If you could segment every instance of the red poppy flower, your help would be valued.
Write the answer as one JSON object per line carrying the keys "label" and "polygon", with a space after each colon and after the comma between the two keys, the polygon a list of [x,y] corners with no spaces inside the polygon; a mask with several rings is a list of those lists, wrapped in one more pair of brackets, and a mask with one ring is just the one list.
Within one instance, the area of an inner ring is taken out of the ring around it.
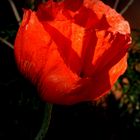
{"label": "red poppy flower", "polygon": [[16,37],[15,44],[15,56],[18,67],[22,74],[32,81],[33,84],[36,85],[43,100],[51,103],[64,104],[72,104],[84,101],[92,101],[102,96],[108,92],[121,74],[125,72],[127,65],[127,51],[130,44],[131,43],[130,30],[128,22],[124,20],[122,16],[99,0],[64,0],[66,1],[56,3],[50,0],[51,1],[41,4],[36,12],[29,10],[25,10],[22,22]]}

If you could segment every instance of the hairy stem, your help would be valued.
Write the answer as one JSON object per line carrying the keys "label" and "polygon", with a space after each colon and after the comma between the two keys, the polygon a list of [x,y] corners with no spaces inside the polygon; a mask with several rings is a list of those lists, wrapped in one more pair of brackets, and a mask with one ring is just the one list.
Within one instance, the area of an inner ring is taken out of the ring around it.
{"label": "hairy stem", "polygon": [[16,19],[19,25],[20,25],[21,19],[17,9],[13,1],[14,0],[8,0],[10,4]]}
{"label": "hairy stem", "polygon": [[130,6],[130,4],[131,6],[134,0],[130,0],[127,4],[122,10],[120,13],[120,14],[124,14]]}
{"label": "hairy stem", "polygon": [[8,46],[13,49],[14,49],[14,46],[9,42],[5,39],[0,37],[0,41]]}
{"label": "hairy stem", "polygon": [[116,0],[114,6],[112,7],[116,10],[119,3],[119,0]]}

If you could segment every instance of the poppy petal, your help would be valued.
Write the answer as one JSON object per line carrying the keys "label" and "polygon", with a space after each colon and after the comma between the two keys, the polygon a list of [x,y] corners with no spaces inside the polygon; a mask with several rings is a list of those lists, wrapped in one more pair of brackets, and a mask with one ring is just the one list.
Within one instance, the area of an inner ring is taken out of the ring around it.
{"label": "poppy petal", "polygon": [[35,13],[30,11],[31,10],[26,10],[24,14],[23,20],[18,32],[15,42],[15,46],[14,44],[15,50],[15,57],[18,64],[18,66],[22,74],[32,81],[38,88],[41,94],[42,98],[44,98],[51,102],[57,102],[58,99],[59,101],[59,96],[61,97],[64,93],[69,91],[72,87],[72,85],[80,78],[70,70],[65,64],[62,58],[61,57],[56,45],[49,35],[44,29],[42,25],[38,20]]}
{"label": "poppy petal", "polygon": [[22,74],[32,81],[33,84],[36,85],[43,100],[53,103],[62,104],[72,104],[84,101],[89,101],[94,100],[102,96],[108,92],[121,74],[123,74],[127,67],[127,51],[131,42],[130,29],[128,22],[124,20],[122,16],[99,0],[66,0],[63,2],[56,3],[51,0],[40,5],[36,13],[25,9],[22,23],[17,34],[15,42],[15,56],[18,67]]}

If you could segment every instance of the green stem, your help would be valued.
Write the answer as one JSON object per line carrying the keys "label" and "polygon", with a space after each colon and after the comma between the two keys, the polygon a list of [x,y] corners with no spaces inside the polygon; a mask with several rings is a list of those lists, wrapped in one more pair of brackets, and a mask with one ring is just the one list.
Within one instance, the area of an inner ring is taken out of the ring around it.
{"label": "green stem", "polygon": [[51,104],[47,104],[45,105],[44,116],[41,128],[36,137],[35,136],[35,140],[43,140],[48,130],[51,118],[51,114],[53,105]]}

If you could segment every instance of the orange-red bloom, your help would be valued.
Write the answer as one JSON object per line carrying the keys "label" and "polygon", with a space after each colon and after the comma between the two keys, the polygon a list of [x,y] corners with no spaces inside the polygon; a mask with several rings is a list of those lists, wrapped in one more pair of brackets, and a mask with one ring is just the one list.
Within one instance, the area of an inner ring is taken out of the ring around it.
{"label": "orange-red bloom", "polygon": [[98,98],[108,92],[121,74],[123,74],[127,66],[127,51],[130,44],[131,43],[130,30],[128,22],[124,20],[122,16],[99,0],[66,0],[63,2],[55,3],[50,0],[50,1],[40,5],[37,11],[25,10],[22,22],[16,37],[15,44],[15,56],[18,67],[22,74],[32,81],[32,83],[36,85],[43,100],[53,103],[62,104],[72,104],[84,101],[90,101]]}

